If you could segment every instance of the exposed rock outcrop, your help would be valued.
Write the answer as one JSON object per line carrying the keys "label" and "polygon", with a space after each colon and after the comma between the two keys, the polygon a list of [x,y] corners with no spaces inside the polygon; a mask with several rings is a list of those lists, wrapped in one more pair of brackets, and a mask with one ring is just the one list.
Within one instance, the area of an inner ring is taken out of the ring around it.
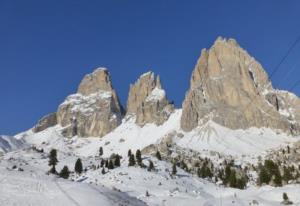
{"label": "exposed rock outcrop", "polygon": [[169,102],[166,96],[166,92],[162,89],[159,76],[155,77],[154,72],[147,72],[141,76],[135,83],[134,85],[130,85],[130,90],[127,105],[127,114],[132,114],[136,115],[136,123],[141,126],[143,126],[148,123],[154,123],[161,126],[164,122],[168,119],[170,115],[174,110],[174,105]]}
{"label": "exposed rock outcrop", "polygon": [[76,135],[80,137],[89,137],[87,136],[101,137],[115,129],[121,122],[123,110],[116,93],[113,88],[109,72],[104,68],[97,69],[91,74],[86,75],[80,84],[77,93],[69,96],[59,107],[57,115],[58,124],[66,128],[63,135],[70,137]]}
{"label": "exposed rock outcrop", "polygon": [[45,116],[40,120],[38,122],[33,129],[33,132],[37,133],[38,132],[42,131],[48,128],[56,125],[57,123],[57,118],[56,113],[52,113],[50,114],[49,114]]}
{"label": "exposed rock outcrop", "polygon": [[[209,50],[202,50],[201,55],[197,63],[192,75],[190,88],[186,95],[183,105],[183,111],[181,121],[182,130],[189,131],[201,124],[211,119],[216,122],[232,129],[245,129],[251,127],[267,127],[281,130],[288,133],[295,134],[300,134],[299,119],[300,112],[299,101],[297,97],[286,92],[279,92],[273,89],[267,74],[259,63],[237,44],[235,40],[218,38]],[[285,116],[283,110],[288,113]],[[289,96],[289,100],[286,96],[285,95]]]}

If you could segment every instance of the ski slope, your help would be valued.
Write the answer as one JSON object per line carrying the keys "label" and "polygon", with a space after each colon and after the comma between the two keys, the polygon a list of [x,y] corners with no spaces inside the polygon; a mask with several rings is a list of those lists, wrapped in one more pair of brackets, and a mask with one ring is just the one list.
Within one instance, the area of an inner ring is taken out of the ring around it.
{"label": "ski slope", "polygon": [[[169,174],[173,165],[164,161],[158,161],[155,157],[145,156],[143,162],[147,165],[149,160],[154,161],[155,171],[150,171],[137,167],[128,167],[127,153],[130,148],[134,152],[138,149],[142,149],[152,144],[158,144],[171,133],[178,134],[173,137],[173,142],[183,148],[199,152],[203,156],[209,156],[212,151],[231,156],[242,162],[255,163],[259,156],[264,156],[268,150],[274,150],[300,140],[299,137],[292,137],[278,131],[275,132],[266,128],[252,128],[245,130],[231,130],[213,122],[209,122],[197,128],[191,132],[185,132],[180,129],[180,122],[181,110],[176,110],[164,124],[160,126],[148,124],[141,128],[135,124],[134,116],[123,120],[122,124],[112,132],[100,139],[95,137],[85,138],[65,138],[61,135],[62,127],[55,126],[39,133],[34,133],[30,130],[15,136],[16,140],[44,149],[45,153],[39,153],[28,148],[20,149],[4,154],[0,159],[0,180],[1,190],[0,205],[47,205],[125,205],[138,205],[163,206],[200,205],[206,206],[213,205],[255,205],[274,206],[281,205],[282,193],[286,192],[295,205],[300,205],[300,185],[290,185],[278,188],[268,186],[258,187],[250,184],[246,190],[241,190],[222,187],[190,174],[178,168],[178,172],[176,176]],[[59,162],[57,166],[59,172],[65,164],[73,171],[76,159],[80,157],[86,170],[81,176],[75,175],[70,176],[73,181],[68,181],[44,174],[49,169],[47,155],[52,148],[57,149]],[[117,153],[123,156],[121,160],[121,167],[108,171],[104,176],[100,169],[92,167],[99,164],[98,150],[101,146],[104,151],[104,157],[109,157],[112,153]],[[24,172],[10,169],[14,166],[23,168]]]}

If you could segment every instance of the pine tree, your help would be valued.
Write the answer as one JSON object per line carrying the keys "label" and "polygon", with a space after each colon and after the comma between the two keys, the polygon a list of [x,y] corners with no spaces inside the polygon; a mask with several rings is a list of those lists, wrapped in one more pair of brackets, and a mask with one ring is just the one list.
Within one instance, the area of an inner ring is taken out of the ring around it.
{"label": "pine tree", "polygon": [[290,168],[284,167],[284,170],[282,171],[284,171],[282,179],[287,182],[293,179],[293,175],[291,173]]}
{"label": "pine tree", "polygon": [[231,174],[231,166],[230,165],[226,165],[225,172],[225,176],[223,181],[226,186],[229,182],[229,181]]}
{"label": "pine tree", "polygon": [[282,186],[282,178],[280,173],[279,170],[275,172],[274,175],[274,182],[275,186],[280,186],[278,187]]}
{"label": "pine tree", "polygon": [[268,172],[264,166],[261,166],[259,174],[259,183],[261,184],[265,184],[263,183],[268,184],[269,184],[269,183],[271,179],[271,178]]}
{"label": "pine tree", "polygon": [[134,166],[136,164],[134,155],[132,153],[129,159],[129,165],[127,166]]}
{"label": "pine tree", "polygon": [[141,165],[142,163],[141,151],[138,149],[136,152],[136,158],[138,165]]}
{"label": "pine tree", "polygon": [[159,151],[157,151],[156,154],[156,158],[161,161],[162,159],[161,155]]}
{"label": "pine tree", "polygon": [[154,165],[152,161],[150,159],[149,162],[148,171],[150,171],[154,170]]}
{"label": "pine tree", "polygon": [[68,179],[69,177],[70,172],[67,166],[64,166],[59,175],[61,177],[65,179]]}
{"label": "pine tree", "polygon": [[229,179],[229,186],[235,188],[237,186],[236,171],[235,170],[231,170],[230,176]]}
{"label": "pine tree", "polygon": [[237,179],[236,186],[236,188],[243,189],[247,188],[246,187],[246,182],[247,182],[245,177],[244,177]]}
{"label": "pine tree", "polygon": [[105,161],[106,160],[102,159],[101,158],[100,167],[103,167],[105,165]]}
{"label": "pine tree", "polygon": [[105,166],[107,169],[109,165],[109,161],[107,160],[105,160]]}
{"label": "pine tree", "polygon": [[105,168],[103,166],[102,169],[101,173],[104,175],[106,172],[105,173]]}
{"label": "pine tree", "polygon": [[176,175],[177,174],[177,170],[176,163],[174,163],[172,167],[172,175]]}
{"label": "pine tree", "polygon": [[129,149],[128,152],[128,157],[131,157],[132,153],[131,149]]}
{"label": "pine tree", "polygon": [[114,165],[112,160],[109,160],[108,169],[112,169],[110,170],[114,169]]}
{"label": "pine tree", "polygon": [[99,149],[99,156],[101,157],[103,154],[103,148],[101,146]]}
{"label": "pine tree", "polygon": [[50,173],[55,174],[57,174],[55,167],[56,166],[58,162],[57,157],[57,151],[56,149],[52,149],[50,152],[49,156],[49,160],[48,165],[52,167],[50,170]]}
{"label": "pine tree", "polygon": [[283,193],[283,199],[284,201],[288,201],[289,199],[287,193]]}
{"label": "pine tree", "polygon": [[114,161],[114,166],[116,167],[120,167],[120,156],[117,154]]}
{"label": "pine tree", "polygon": [[81,174],[83,170],[83,166],[80,158],[78,158],[75,164],[75,168],[74,169],[76,173]]}

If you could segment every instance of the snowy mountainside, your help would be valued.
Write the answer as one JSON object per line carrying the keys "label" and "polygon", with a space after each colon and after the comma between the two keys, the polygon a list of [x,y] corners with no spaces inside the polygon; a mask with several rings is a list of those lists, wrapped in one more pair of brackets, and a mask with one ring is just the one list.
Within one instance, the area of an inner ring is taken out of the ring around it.
{"label": "snowy mountainside", "polygon": [[[120,201],[118,194],[138,204],[146,203],[151,206],[170,205],[174,206],[181,205],[243,205],[256,204],[270,206],[281,205],[283,192],[287,192],[290,198],[296,205],[300,203],[298,195],[300,191],[299,185],[292,184],[277,188],[269,186],[258,187],[253,182],[249,182],[246,190],[241,190],[220,186],[214,182],[201,178],[178,167],[176,175],[171,175],[172,163],[164,160],[160,161],[154,157],[143,153],[143,162],[147,167],[152,160],[156,168],[152,171],[147,171],[147,168],[140,168],[139,166],[129,167],[127,153],[130,148],[134,154],[137,149],[143,150],[151,145],[157,145],[164,143],[165,139],[171,135],[173,141],[177,146],[190,151],[194,151],[201,156],[210,158],[215,162],[219,161],[216,156],[211,155],[213,151],[218,153],[223,157],[229,156],[240,162],[256,163],[259,157],[268,154],[268,150],[278,150],[299,140],[299,137],[290,136],[280,132],[265,128],[252,128],[245,130],[231,130],[210,121],[190,132],[185,132],[180,129],[181,109],[175,111],[165,123],[159,126],[152,124],[147,124],[142,128],[135,123],[135,116],[127,116],[116,129],[101,138],[92,137],[84,138],[75,137],[66,139],[62,134],[64,128],[58,125],[37,133],[29,131],[16,135],[16,138],[45,151],[41,154],[31,149],[24,149],[8,153],[0,161],[9,169],[14,165],[25,170],[25,174],[21,173],[18,177],[17,171],[13,170],[14,176],[3,167],[3,174],[8,173],[13,178],[6,181],[7,188],[16,183],[16,179],[21,178],[29,179],[25,175],[34,176],[36,170],[45,172],[49,169],[47,155],[52,148],[57,149],[59,162],[56,169],[60,171],[65,164],[73,171],[74,165],[77,158],[81,158],[86,171],[81,175],[72,174],[70,179],[79,183],[57,180],[67,192],[68,196],[81,206],[88,198],[99,202],[107,200],[107,196],[111,198],[111,192],[120,191],[113,196],[113,202],[104,203],[104,205],[116,205],[114,201]],[[106,174],[102,174],[102,169],[99,165],[101,158],[109,158],[113,154],[121,155],[121,166],[111,170],[104,169]],[[64,199],[56,188],[52,188],[53,182],[49,176],[42,176],[44,183],[32,183],[33,179],[28,180],[24,185],[41,184],[50,185],[48,189],[55,197]],[[13,190],[3,191],[7,201]],[[33,206],[40,200],[29,195]],[[103,147],[104,153],[100,159],[99,155],[99,147]],[[95,197],[96,190],[105,196]],[[29,185],[28,193],[32,193]],[[68,197],[66,203],[71,201]]]}
{"label": "snowy mountainside", "polygon": [[0,136],[0,154],[3,153],[18,149],[24,146],[24,144],[23,140],[19,140],[13,137],[7,136]]}
{"label": "snowy mountainside", "polygon": [[[232,130],[217,124],[211,121],[197,128],[190,132],[185,132],[180,129],[180,119],[182,110],[178,108],[163,125],[159,126],[152,124],[148,124],[143,127],[136,125],[134,117],[129,117],[123,120],[122,124],[110,133],[100,139],[92,137],[88,138],[79,138],[75,137],[67,140],[70,144],[69,147],[77,154],[81,156],[91,156],[96,155],[100,146],[105,147],[106,151],[105,155],[108,156],[113,153],[117,153],[121,155],[126,155],[129,149],[135,150],[144,148],[152,144],[159,144],[165,136],[173,132],[181,135],[174,136],[174,141],[181,147],[194,150],[201,153],[208,151],[214,151],[226,155],[230,155],[238,158],[244,155],[253,156],[263,155],[268,150],[277,148],[281,146],[287,145],[300,140],[300,137],[293,137],[279,131],[277,132],[267,128],[252,128],[245,130]],[[18,135],[15,137],[23,139],[30,144],[41,145],[43,142],[52,147],[65,149],[66,145],[63,143],[64,139],[60,132],[63,128],[59,126],[55,126],[39,133],[33,133],[29,131]]]}

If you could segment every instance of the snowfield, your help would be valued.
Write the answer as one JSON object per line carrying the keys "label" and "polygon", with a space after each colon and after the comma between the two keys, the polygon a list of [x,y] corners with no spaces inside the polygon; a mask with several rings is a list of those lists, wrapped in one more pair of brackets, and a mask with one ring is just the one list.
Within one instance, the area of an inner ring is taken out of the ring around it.
{"label": "snowfield", "polygon": [[[200,205],[206,206],[213,205],[257,205],[272,206],[281,205],[283,192],[287,193],[294,205],[300,205],[300,185],[290,185],[276,188],[269,186],[257,187],[250,183],[246,190],[241,190],[223,187],[188,173],[177,167],[177,175],[171,175],[172,164],[159,160],[151,156],[143,155],[143,163],[148,165],[150,159],[154,164],[156,170],[152,171],[137,166],[133,167],[128,167],[127,153],[130,148],[134,154],[137,149],[142,149],[153,144],[158,144],[170,133],[180,134],[172,138],[179,147],[199,152],[202,157],[210,157],[212,152],[217,152],[223,155],[231,156],[238,161],[255,163],[259,156],[263,157],[270,150],[275,150],[298,141],[300,137],[292,137],[282,133],[264,128],[251,128],[247,130],[231,130],[213,122],[209,122],[191,132],[186,133],[180,129],[180,122],[181,110],[176,110],[171,116],[167,122],[160,126],[148,124],[142,128],[136,125],[134,117],[129,117],[123,120],[122,124],[111,133],[100,139],[95,137],[85,138],[65,138],[61,135],[62,127],[56,126],[35,134],[30,130],[15,136],[15,141],[20,142],[28,147],[10,147],[15,151],[5,149],[0,159],[0,205],[10,206],[15,205],[46,206],[73,205],[77,206],[110,205],[138,205],[163,206]],[[80,157],[86,170],[81,176],[72,173],[68,181],[45,173],[49,170],[47,155],[52,148],[58,149],[58,161],[57,170],[60,171],[65,164],[73,172],[76,159]],[[110,157],[114,152],[123,156],[120,167],[113,170],[106,170],[106,174],[102,174],[102,168],[94,167],[100,164],[98,153],[100,147],[103,147],[104,153],[103,157]],[[27,146],[32,145],[39,149],[43,149],[45,153],[37,152]]]}

